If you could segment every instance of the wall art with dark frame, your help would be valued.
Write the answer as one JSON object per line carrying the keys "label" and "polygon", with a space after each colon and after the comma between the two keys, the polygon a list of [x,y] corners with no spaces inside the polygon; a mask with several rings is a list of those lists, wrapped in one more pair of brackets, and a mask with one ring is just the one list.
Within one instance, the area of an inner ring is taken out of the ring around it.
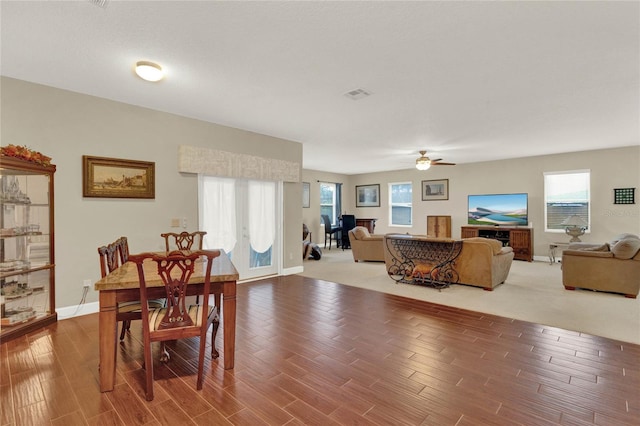
{"label": "wall art with dark frame", "polygon": [[380,207],[380,184],[373,184],[371,185],[356,185],[356,207]]}
{"label": "wall art with dark frame", "polygon": [[90,156],[84,155],[83,160],[83,197],[119,198],[134,198],[155,199],[155,162],[150,162]]}
{"label": "wall art with dark frame", "polygon": [[422,181],[422,201],[441,200],[449,200],[449,184],[448,179],[442,179],[440,180],[426,180]]}

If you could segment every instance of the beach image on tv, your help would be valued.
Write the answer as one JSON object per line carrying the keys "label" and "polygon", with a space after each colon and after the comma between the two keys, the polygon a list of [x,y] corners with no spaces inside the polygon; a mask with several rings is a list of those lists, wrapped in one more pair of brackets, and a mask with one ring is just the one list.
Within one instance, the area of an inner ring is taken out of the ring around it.
{"label": "beach image on tv", "polygon": [[472,225],[505,226],[526,226],[528,223],[528,194],[524,193],[516,194],[504,194],[468,195],[468,224]]}

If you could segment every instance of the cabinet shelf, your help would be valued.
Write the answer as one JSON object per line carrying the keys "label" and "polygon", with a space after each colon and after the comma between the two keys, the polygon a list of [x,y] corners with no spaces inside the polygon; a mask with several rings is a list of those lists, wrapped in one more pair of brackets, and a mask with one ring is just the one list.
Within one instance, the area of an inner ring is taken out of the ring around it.
{"label": "cabinet shelf", "polygon": [[2,156],[0,170],[0,289],[0,344],[13,339],[57,321],[55,309],[54,215],[53,197],[55,165],[43,165],[12,157]]}

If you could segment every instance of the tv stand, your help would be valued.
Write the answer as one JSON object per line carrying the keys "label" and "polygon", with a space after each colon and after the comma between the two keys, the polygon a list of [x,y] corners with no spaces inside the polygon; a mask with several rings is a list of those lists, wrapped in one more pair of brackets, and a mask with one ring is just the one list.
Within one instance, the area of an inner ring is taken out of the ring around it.
{"label": "tv stand", "polygon": [[531,262],[533,259],[533,228],[524,227],[481,226],[480,226],[462,226],[461,231],[461,238],[466,238],[481,237],[495,239],[501,242],[505,246],[512,246],[514,253],[514,259],[523,260]]}

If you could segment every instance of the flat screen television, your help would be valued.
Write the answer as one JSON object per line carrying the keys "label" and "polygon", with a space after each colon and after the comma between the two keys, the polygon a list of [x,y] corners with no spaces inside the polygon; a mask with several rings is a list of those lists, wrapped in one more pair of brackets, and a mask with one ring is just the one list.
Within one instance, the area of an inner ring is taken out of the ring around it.
{"label": "flat screen television", "polygon": [[528,226],[528,193],[512,193],[510,194],[500,194],[468,195],[468,225],[474,225],[497,226]]}

